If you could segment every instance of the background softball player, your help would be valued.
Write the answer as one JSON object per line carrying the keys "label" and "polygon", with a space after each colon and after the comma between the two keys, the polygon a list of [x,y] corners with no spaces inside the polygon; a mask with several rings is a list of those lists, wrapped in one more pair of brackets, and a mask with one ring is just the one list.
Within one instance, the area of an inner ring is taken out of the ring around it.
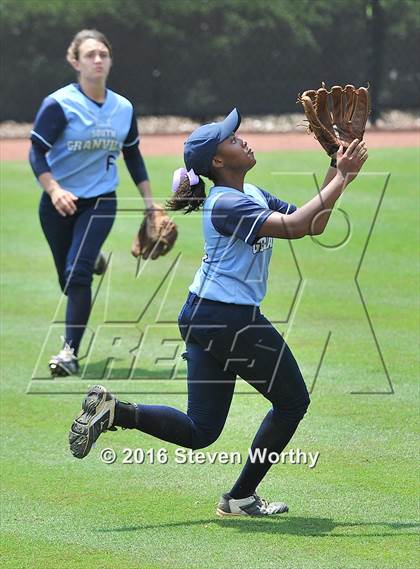
{"label": "background softball player", "polygon": [[[37,115],[31,135],[32,145],[30,156],[31,166],[43,189],[39,210],[41,225],[52,252],[61,289],[67,296],[65,341],[63,349],[49,363],[52,375],[66,375],[76,373],[78,369],[77,353],[90,314],[92,273],[102,245],[111,229],[116,215],[116,199],[115,190],[118,184],[118,176],[115,162],[121,150],[132,178],[144,199],[145,207],[152,208],[151,192],[146,168],[138,147],[139,137],[136,120],[132,104],[122,96],[106,88],[106,82],[112,63],[112,51],[110,43],[103,34],[95,30],[82,30],[75,36],[68,49],[67,60],[78,73],[78,82],[69,84],[45,98]],[[138,254],[137,236],[132,247],[133,254]]]}
{"label": "background softball player", "polygon": [[[266,291],[268,269],[274,238],[296,239],[310,234],[320,234],[326,226],[334,204],[348,182],[356,176],[368,156],[365,143],[354,140],[344,154],[341,146],[336,158],[337,168],[330,167],[320,193],[300,208],[282,201],[253,185],[244,183],[245,175],[256,163],[252,150],[235,133],[240,123],[240,114],[234,109],[222,122],[201,126],[186,140],[184,156],[186,168],[176,171],[174,177],[174,198],[169,202],[170,208],[190,211],[204,205],[205,256],[192,284],[185,304],[179,316],[180,331],[186,344],[186,357],[188,365],[188,413],[171,407],[118,402],[103,386],[94,386],[84,399],[82,412],[73,423],[69,434],[70,448],[75,457],[82,458],[88,454],[93,443],[103,431],[118,426],[137,429],[175,444],[194,449],[205,447],[216,441],[224,426],[231,402],[237,374],[270,401],[272,405],[255,436],[250,449],[280,453],[290,440],[309,406],[309,395],[296,360],[280,334],[262,314],[259,307]],[[268,460],[252,462],[248,460],[230,492],[222,495],[217,510],[218,515],[270,515],[289,511],[283,502],[270,503],[256,495],[257,487],[271,466]],[[201,174],[215,182],[206,200]]]}

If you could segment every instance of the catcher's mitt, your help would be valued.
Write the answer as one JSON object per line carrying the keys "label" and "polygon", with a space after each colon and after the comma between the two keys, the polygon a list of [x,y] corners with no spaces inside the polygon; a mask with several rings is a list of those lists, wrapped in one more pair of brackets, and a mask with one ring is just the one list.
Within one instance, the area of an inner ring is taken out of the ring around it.
{"label": "catcher's mitt", "polygon": [[170,220],[163,207],[154,204],[152,209],[148,210],[144,217],[139,230],[135,247],[135,256],[140,256],[144,259],[155,259],[166,254],[173,247],[178,235],[176,224]]}
{"label": "catcher's mitt", "polygon": [[309,90],[298,96],[298,100],[303,106],[305,114],[309,123],[307,132],[313,132],[318,141],[330,156],[336,152],[341,144],[345,149],[355,139],[362,140],[370,110],[368,88],[362,87],[356,89],[353,85],[339,86],[333,86],[329,92],[323,84],[321,89],[315,90]]}

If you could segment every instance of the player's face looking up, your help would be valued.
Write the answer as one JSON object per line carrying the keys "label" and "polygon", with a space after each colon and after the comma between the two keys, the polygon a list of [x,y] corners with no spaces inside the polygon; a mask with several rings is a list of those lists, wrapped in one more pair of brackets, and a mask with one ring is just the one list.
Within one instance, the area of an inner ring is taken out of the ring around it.
{"label": "player's face looking up", "polygon": [[252,149],[248,146],[247,142],[239,137],[233,132],[228,138],[218,145],[216,154],[213,159],[213,167],[217,173],[217,171],[221,172],[221,169],[241,171],[245,173],[253,167],[256,163],[256,161]]}
{"label": "player's face looking up", "polygon": [[105,81],[109,73],[112,62],[109,51],[106,45],[99,41],[91,38],[89,38],[82,42],[78,51],[78,59],[72,62],[73,67],[80,73],[80,77],[83,79],[92,81],[97,80]]}

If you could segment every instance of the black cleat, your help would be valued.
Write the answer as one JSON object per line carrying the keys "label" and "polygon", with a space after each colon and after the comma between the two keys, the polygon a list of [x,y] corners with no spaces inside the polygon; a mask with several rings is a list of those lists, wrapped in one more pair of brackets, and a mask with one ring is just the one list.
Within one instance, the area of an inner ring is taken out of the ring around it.
{"label": "black cleat", "polygon": [[220,516],[266,516],[280,514],[288,512],[288,507],[285,503],[279,502],[274,502],[270,503],[255,494],[249,497],[241,499],[234,499],[228,494],[223,494],[220,500],[216,512]]}
{"label": "black cleat", "polygon": [[88,392],[82,404],[82,412],[74,421],[69,432],[69,441],[71,453],[77,458],[83,459],[90,451],[93,444],[104,431],[117,429],[113,425],[114,417],[115,413],[116,399],[106,388],[100,385],[95,385]]}

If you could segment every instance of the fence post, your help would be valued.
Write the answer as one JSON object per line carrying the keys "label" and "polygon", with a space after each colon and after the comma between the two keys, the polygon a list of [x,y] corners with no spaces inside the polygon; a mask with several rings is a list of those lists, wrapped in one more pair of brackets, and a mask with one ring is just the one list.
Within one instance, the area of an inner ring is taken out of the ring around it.
{"label": "fence post", "polygon": [[370,48],[369,50],[370,56],[370,62],[368,68],[369,76],[372,84],[371,93],[371,111],[370,120],[374,126],[380,115],[381,109],[380,107],[381,103],[379,96],[381,89],[383,74],[383,54],[385,31],[385,25],[383,9],[379,0],[369,0],[366,9]]}

